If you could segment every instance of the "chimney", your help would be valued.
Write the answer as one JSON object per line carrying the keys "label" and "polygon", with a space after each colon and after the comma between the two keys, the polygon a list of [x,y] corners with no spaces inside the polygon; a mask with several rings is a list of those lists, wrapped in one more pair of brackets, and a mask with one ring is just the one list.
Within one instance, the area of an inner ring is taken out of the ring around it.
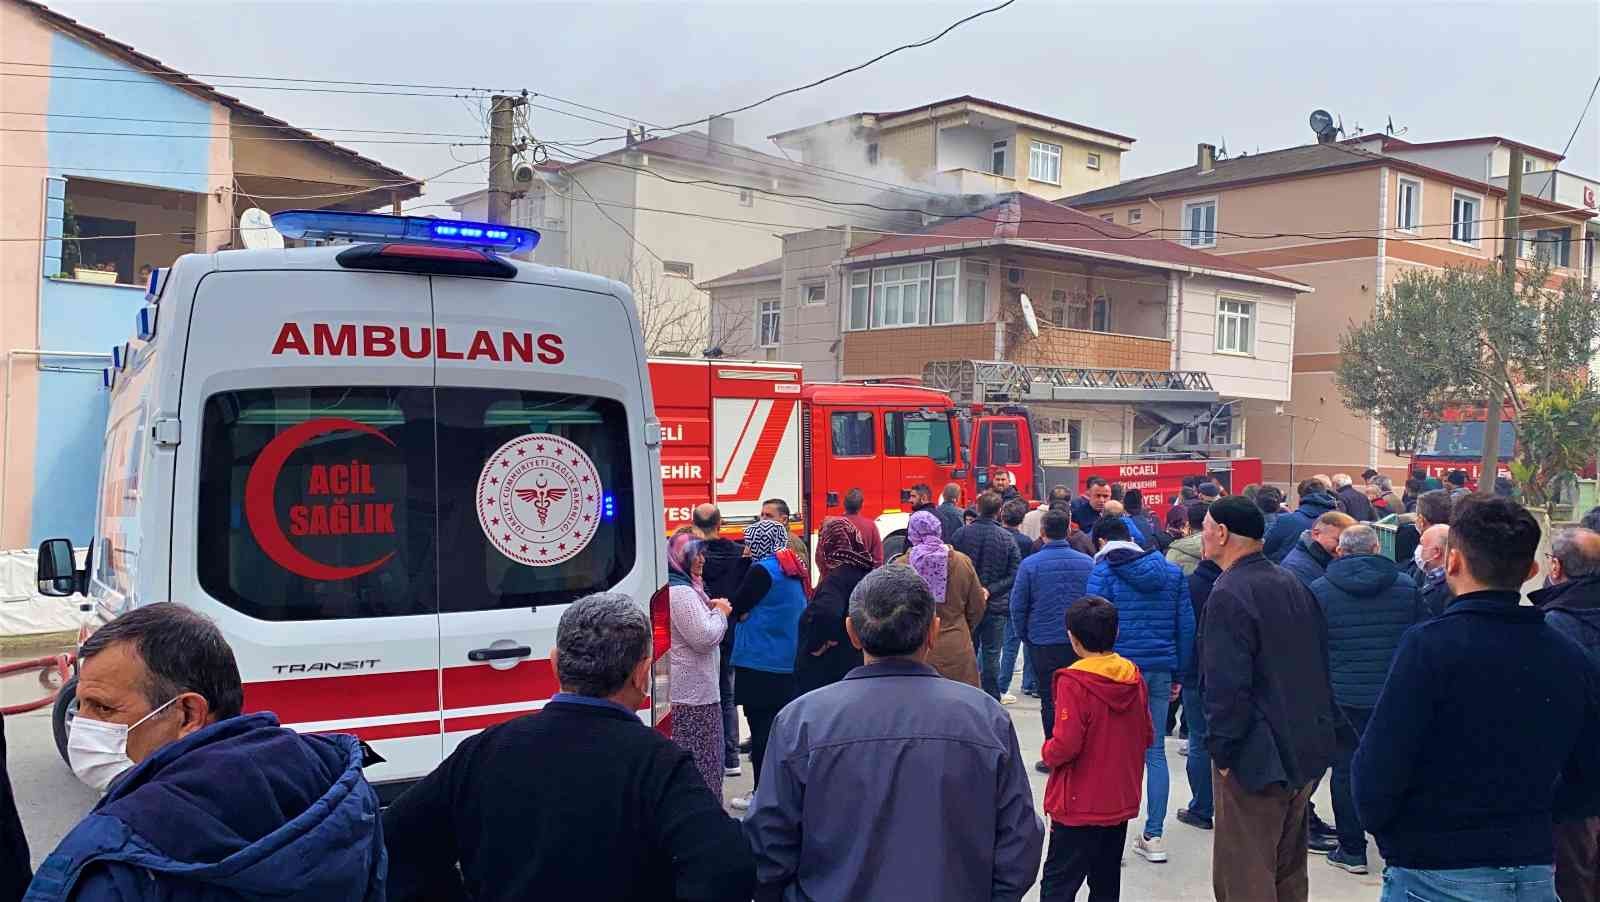
{"label": "chimney", "polygon": [[735,140],[735,123],[731,117],[721,116],[714,116],[709,121],[707,126],[709,140],[716,144],[733,144]]}
{"label": "chimney", "polygon": [[1213,171],[1216,157],[1216,147],[1208,143],[1198,143],[1197,148],[1197,156],[1198,170],[1200,174],[1206,174]]}

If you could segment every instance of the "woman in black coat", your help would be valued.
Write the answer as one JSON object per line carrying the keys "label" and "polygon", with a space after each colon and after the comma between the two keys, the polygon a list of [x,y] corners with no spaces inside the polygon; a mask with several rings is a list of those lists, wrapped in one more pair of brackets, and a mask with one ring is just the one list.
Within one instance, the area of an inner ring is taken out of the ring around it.
{"label": "woman in black coat", "polygon": [[795,673],[800,694],[840,681],[852,669],[863,664],[862,653],[850,643],[845,628],[850,596],[856,586],[874,566],[856,526],[844,518],[834,518],[825,522],[818,536],[818,564],[824,575],[801,615]]}

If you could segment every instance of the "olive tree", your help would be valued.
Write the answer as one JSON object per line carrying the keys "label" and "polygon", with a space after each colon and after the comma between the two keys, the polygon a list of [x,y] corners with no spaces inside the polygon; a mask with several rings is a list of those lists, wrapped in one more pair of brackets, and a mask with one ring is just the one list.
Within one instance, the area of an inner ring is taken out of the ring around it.
{"label": "olive tree", "polygon": [[1542,262],[1512,272],[1503,267],[1483,268],[1409,269],[1399,275],[1366,321],[1352,324],[1340,338],[1341,361],[1336,378],[1347,409],[1379,419],[1397,448],[1413,451],[1439,424],[1444,408],[1450,405],[1484,405],[1486,397],[1502,396],[1517,414],[1516,429],[1522,430],[1521,418],[1534,392],[1547,393],[1582,379],[1600,333],[1600,314],[1592,289],[1575,279],[1552,279],[1549,265]]}

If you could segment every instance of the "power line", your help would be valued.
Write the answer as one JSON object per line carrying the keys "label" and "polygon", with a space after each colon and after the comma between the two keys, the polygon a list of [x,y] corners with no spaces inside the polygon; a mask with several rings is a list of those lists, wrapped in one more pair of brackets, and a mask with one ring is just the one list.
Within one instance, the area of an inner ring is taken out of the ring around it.
{"label": "power line", "polygon": [[1572,132],[1562,152],[1562,156],[1565,157],[1581,127],[1583,121],[1600,85],[1600,76],[1598,74],[1595,82],[1580,114]]}
{"label": "power line", "polygon": [[236,79],[255,81],[342,85],[364,87],[406,88],[423,90],[476,92],[486,94],[516,90],[500,88],[349,80],[232,74],[178,72],[159,67],[121,66],[96,66],[11,60],[0,60],[0,65],[10,65],[81,71],[102,71],[124,73],[131,71],[158,77],[192,80],[200,78]]}
{"label": "power line", "polygon": [[754,102],[707,117],[690,121],[671,127],[674,131],[687,127],[708,122],[719,116],[727,116],[747,111],[776,99],[816,87],[866,68],[882,60],[906,50],[923,47],[936,42],[966,23],[1002,10],[1013,4],[1017,0],[1005,0],[995,6],[984,9],[958,20],[936,34],[923,40],[895,47],[864,62],[818,79],[809,83],[777,92]]}
{"label": "power line", "polygon": [[[665,175],[647,168],[619,162],[595,158],[573,162],[600,164],[635,171],[672,183],[688,185],[714,185],[783,198],[810,200],[837,206],[863,207],[883,212],[938,216],[949,219],[970,218],[993,223],[1048,225],[1060,225],[1082,228],[1099,235],[1101,239],[1070,239],[1075,240],[1148,240],[1171,241],[1156,234],[1163,232],[1186,234],[1192,230],[1179,227],[1169,228],[1157,227],[1124,235],[1111,234],[1090,223],[1075,219],[1032,219],[1024,217],[1014,220],[1008,220],[980,215],[982,211],[965,214],[944,214],[924,208],[892,207],[865,201],[849,201],[808,194],[794,193],[710,179],[681,179]],[[1449,236],[1425,237],[1392,236],[1365,231],[1241,233],[1211,229],[1210,234],[1244,240],[1274,240],[1284,238],[1302,238],[1315,241],[1329,241],[1384,237],[1389,240],[1420,242],[1455,240]],[[1505,218],[1497,217],[1444,223],[1418,224],[1415,228],[1443,228],[1466,223],[1503,222]],[[1529,213],[1517,218],[1548,216],[1550,213]],[[1561,239],[1528,239],[1559,244]],[[1577,207],[1557,212],[1582,212]],[[1386,229],[1379,232],[1393,231],[1397,229]]]}
{"label": "power line", "polygon": [[452,98],[468,96],[461,94],[366,90],[247,84],[208,84],[196,81],[184,75],[164,75],[169,81],[149,81],[138,79],[120,79],[86,76],[67,76],[45,73],[0,72],[0,77],[30,78],[124,84],[152,87],[193,87],[203,90],[212,89],[280,91],[293,92],[351,95]]}
{"label": "power line", "polygon": [[[16,133],[180,139],[211,140],[222,136],[206,134],[184,134],[58,129],[31,129],[0,127],[0,133]],[[465,142],[380,139],[355,137],[338,139],[347,143],[422,146],[480,147],[489,146],[487,142]],[[332,143],[329,139],[314,137],[268,137],[241,135],[230,135],[226,138],[231,141],[246,141],[325,144]]]}
{"label": "power line", "polygon": [[[254,130],[285,130],[301,132],[343,132],[388,135],[407,135],[439,137],[484,138],[484,134],[434,132],[424,131],[360,129],[355,128],[282,125],[248,124],[241,123],[230,127]],[[211,121],[155,119],[140,117],[128,117],[29,111],[0,111],[0,116],[25,116],[49,118],[91,119],[109,121],[134,122],[148,125],[161,124],[188,125],[199,127],[211,127],[216,124]]]}

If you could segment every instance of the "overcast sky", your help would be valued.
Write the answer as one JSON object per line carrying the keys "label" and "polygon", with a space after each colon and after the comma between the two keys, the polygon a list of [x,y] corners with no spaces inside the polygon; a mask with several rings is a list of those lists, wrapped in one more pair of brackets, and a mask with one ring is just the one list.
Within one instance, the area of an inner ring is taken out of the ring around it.
{"label": "overcast sky", "polygon": [[[1122,167],[1126,178],[1193,164],[1196,142],[1224,143],[1233,155],[1309,143],[1308,112],[1320,106],[1369,131],[1382,131],[1389,117],[1417,142],[1496,134],[1559,152],[1567,142],[1600,68],[1600,1],[1474,4],[1456,2],[1254,3],[1018,0],[1012,7],[964,26],[930,47],[906,51],[860,72],[736,116],[738,142],[769,151],[772,132],[858,111],[896,109],[969,93],[1138,138]],[[525,88],[665,125],[728,109],[857,63],[899,43],[923,38],[989,3],[682,3],[272,2],[143,3],[48,0],[51,6],[186,72]],[[234,88],[230,92],[298,126],[470,132],[482,129],[476,109],[453,99],[292,93]],[[339,137],[346,144],[419,178],[453,166],[449,147],[367,144]],[[1600,104],[1598,97],[1574,139],[1564,168],[1600,178]],[[589,138],[618,130],[533,109],[534,132],[545,138]],[[441,178],[426,195],[430,202],[470,190],[482,167]],[[462,161],[484,154],[477,147],[454,150]]]}

